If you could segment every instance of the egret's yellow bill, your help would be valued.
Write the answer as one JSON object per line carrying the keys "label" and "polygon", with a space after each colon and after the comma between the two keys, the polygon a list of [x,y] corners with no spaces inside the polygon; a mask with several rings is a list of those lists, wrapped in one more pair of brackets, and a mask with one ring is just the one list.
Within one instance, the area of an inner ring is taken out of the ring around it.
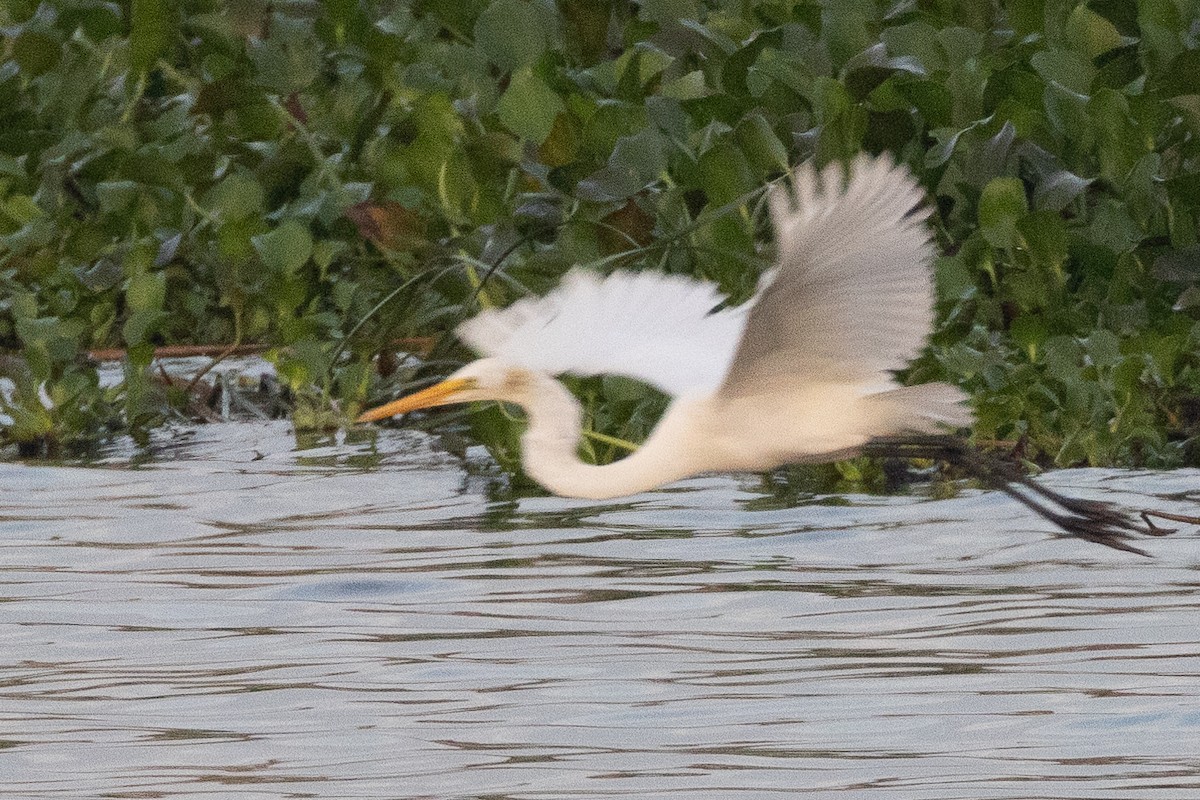
{"label": "egret's yellow bill", "polygon": [[366,411],[356,419],[356,423],[372,422],[417,410],[452,402],[455,395],[471,386],[472,381],[468,379],[450,379],[436,384],[425,389],[383,405]]}

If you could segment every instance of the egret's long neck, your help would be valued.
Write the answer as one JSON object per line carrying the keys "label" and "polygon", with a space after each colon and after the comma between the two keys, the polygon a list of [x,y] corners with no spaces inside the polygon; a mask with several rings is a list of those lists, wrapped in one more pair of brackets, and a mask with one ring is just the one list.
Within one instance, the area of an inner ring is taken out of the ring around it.
{"label": "egret's long neck", "polygon": [[528,416],[528,427],[522,438],[523,466],[526,473],[544,487],[558,495],[591,499],[605,499],[638,493],[696,473],[691,456],[683,445],[685,438],[673,434],[669,411],[648,439],[637,451],[618,461],[604,466],[589,465],[579,459],[577,451],[580,438],[582,415],[579,403],[561,383],[546,376],[538,376],[536,388],[522,404]]}

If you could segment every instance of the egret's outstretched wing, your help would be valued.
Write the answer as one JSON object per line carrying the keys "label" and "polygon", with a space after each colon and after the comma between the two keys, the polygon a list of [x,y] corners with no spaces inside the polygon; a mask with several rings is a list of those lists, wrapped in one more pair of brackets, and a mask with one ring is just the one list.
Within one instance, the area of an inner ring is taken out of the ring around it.
{"label": "egret's outstretched wing", "polygon": [[733,309],[712,312],[724,299],[714,284],[677,276],[648,272],[616,272],[606,277],[577,268],[568,273],[557,288],[541,298],[526,298],[502,310],[487,310],[457,327],[457,336],[482,355],[501,358],[511,363],[551,374],[618,374],[636,378],[673,395],[699,391],[714,391],[726,373],[746,321],[745,310]]}
{"label": "egret's outstretched wing", "polygon": [[889,371],[901,368],[921,351],[932,324],[932,289],[931,266],[934,252],[919,204],[923,194],[913,178],[886,157],[859,156],[852,164],[848,183],[842,180],[842,165],[832,164],[819,173],[808,164],[798,168],[793,179],[794,200],[781,187],[770,198],[778,251],[778,270],[749,311],[746,329],[721,392],[727,396],[739,396],[806,383],[891,381]]}

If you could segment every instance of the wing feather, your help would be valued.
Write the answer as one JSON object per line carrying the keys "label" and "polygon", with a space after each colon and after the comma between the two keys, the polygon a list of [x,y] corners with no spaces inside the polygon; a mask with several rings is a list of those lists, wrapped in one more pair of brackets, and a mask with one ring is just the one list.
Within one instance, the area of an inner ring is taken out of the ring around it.
{"label": "wing feather", "polygon": [[672,395],[715,391],[727,371],[745,324],[745,308],[713,311],[724,299],[715,284],[662,273],[617,271],[605,277],[576,267],[565,275],[560,285],[543,297],[523,299],[502,310],[487,310],[460,325],[455,332],[470,347],[483,355],[551,374],[618,374],[636,378]]}
{"label": "wing feather", "polygon": [[859,156],[851,165],[849,181],[843,182],[841,164],[832,164],[819,173],[809,164],[798,168],[794,176],[792,198],[779,188],[770,198],[779,259],[775,277],[759,294],[748,314],[745,331],[721,391],[725,396],[739,396],[806,383],[833,382],[893,383],[892,371],[902,368],[922,350],[933,320],[932,264],[934,249],[924,222],[926,213],[917,208],[924,194],[905,169],[895,166],[888,157]]}

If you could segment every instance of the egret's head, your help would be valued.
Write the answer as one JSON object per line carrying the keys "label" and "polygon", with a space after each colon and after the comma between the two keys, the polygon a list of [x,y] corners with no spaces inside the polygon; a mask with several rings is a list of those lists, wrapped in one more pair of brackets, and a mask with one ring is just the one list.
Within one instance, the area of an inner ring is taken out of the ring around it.
{"label": "egret's head", "polygon": [[521,403],[527,395],[531,376],[528,370],[491,358],[485,358],[471,362],[442,381],[430,387],[381,406],[366,411],[355,420],[359,423],[375,421],[421,409],[444,405],[484,400],[494,400]]}

